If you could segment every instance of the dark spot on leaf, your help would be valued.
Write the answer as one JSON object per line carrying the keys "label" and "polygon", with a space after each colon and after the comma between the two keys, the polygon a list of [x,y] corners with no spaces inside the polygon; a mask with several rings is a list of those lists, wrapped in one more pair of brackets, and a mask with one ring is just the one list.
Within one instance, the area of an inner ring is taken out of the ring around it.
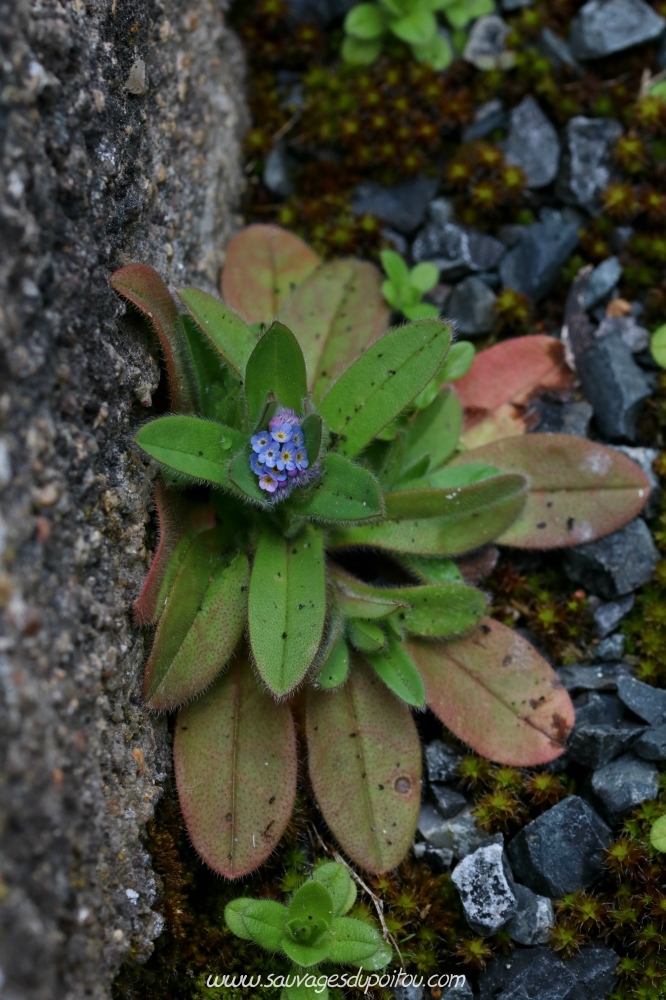
{"label": "dark spot on leaf", "polygon": [[231,822],[232,818],[232,813],[230,812],[226,814],[225,819],[227,822]]}
{"label": "dark spot on leaf", "polygon": [[553,504],[553,502],[552,501],[548,501],[546,505],[548,508],[552,508]]}
{"label": "dark spot on leaf", "polygon": [[484,624],[483,623],[480,627],[482,632],[487,635],[491,632],[491,628],[488,626]]}
{"label": "dark spot on leaf", "polygon": [[269,804],[273,804],[275,802],[276,798],[276,796],[272,796],[269,800]]}
{"label": "dark spot on leaf", "polygon": [[509,653],[507,656],[505,656],[502,662],[502,667],[506,667],[510,665],[512,661],[512,657]]}
{"label": "dark spot on leaf", "polygon": [[302,610],[305,606],[304,604],[299,604],[298,606],[298,610]]}
{"label": "dark spot on leaf", "polygon": [[182,726],[181,729],[183,731],[187,731],[188,727],[186,726]]}
{"label": "dark spot on leaf", "polygon": [[569,730],[565,720],[557,713],[553,713],[552,720],[553,734],[553,738],[559,742],[563,742],[567,737]]}
{"label": "dark spot on leaf", "polygon": [[199,451],[198,454],[199,456],[203,456],[203,451]]}
{"label": "dark spot on leaf", "polygon": [[540,529],[545,529],[547,526],[546,522],[541,522],[537,524],[537,528]]}
{"label": "dark spot on leaf", "polygon": [[282,633],[282,638],[285,639],[287,638],[287,633],[285,632]]}
{"label": "dark spot on leaf", "polygon": [[356,731],[349,734],[351,738],[355,738],[357,735]]}
{"label": "dark spot on leaf", "polygon": [[575,520],[572,516],[567,519],[567,528],[569,531],[573,530]]}
{"label": "dark spot on leaf", "polygon": [[402,776],[397,778],[394,785],[395,790],[399,793],[404,794],[408,793],[411,789],[411,781],[406,776]]}
{"label": "dark spot on leaf", "polygon": [[384,785],[380,783],[379,785],[378,783],[378,787],[380,790],[384,790]]}

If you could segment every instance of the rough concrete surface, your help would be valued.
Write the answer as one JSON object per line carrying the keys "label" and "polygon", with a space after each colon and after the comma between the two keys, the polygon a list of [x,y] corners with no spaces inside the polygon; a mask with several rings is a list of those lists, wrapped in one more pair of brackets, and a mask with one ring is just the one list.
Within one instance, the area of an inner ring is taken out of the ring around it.
{"label": "rough concrete surface", "polygon": [[149,717],[140,704],[140,678],[147,640],[132,625],[131,606],[147,566],[151,545],[151,472],[131,444],[132,429],[145,418],[160,376],[155,343],[108,288],[108,274],[131,258],[151,263],[173,284],[195,283],[213,290],[226,242],[241,221],[234,215],[241,187],[240,140],[245,120],[242,58],[218,2],[175,0],[0,0],[0,509],[0,994],[10,1000],[50,1000],[109,997],[111,980],[123,959],[145,960],[161,927],[159,885],[141,841],[171,763],[165,718]]}

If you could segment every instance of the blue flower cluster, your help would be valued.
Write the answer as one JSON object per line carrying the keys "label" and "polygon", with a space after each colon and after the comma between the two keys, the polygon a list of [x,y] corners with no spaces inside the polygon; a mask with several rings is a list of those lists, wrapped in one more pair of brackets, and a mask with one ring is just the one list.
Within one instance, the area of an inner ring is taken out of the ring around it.
{"label": "blue flower cluster", "polygon": [[259,477],[259,487],[271,494],[290,485],[298,485],[309,464],[307,452],[304,446],[304,438],[299,419],[293,410],[284,408],[279,410],[269,423],[269,429],[255,434],[251,439],[253,453],[250,457],[251,470]]}

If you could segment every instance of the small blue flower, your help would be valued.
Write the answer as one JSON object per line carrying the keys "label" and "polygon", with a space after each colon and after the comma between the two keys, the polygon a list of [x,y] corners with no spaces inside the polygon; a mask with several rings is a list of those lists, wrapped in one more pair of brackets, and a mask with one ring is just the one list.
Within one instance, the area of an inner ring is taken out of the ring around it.
{"label": "small blue flower", "polygon": [[291,425],[285,424],[271,431],[271,435],[274,441],[280,444],[284,444],[290,441],[292,437],[292,429]]}
{"label": "small blue flower", "polygon": [[270,470],[276,466],[280,456],[280,448],[277,442],[271,442],[268,446],[259,453],[259,461],[265,464]]}
{"label": "small blue flower", "polygon": [[289,444],[285,444],[282,449],[277,464],[277,469],[290,471],[295,469],[295,449]]}
{"label": "small blue flower", "polygon": [[280,481],[269,471],[265,471],[259,478],[259,484],[260,488],[272,494],[277,490]]}
{"label": "small blue flower", "polygon": [[295,452],[294,459],[294,463],[297,470],[300,471],[307,469],[309,463],[306,448],[300,448]]}
{"label": "small blue flower", "polygon": [[261,462],[260,458],[257,454],[253,453],[250,456],[250,465],[252,470],[256,475],[260,475],[266,471],[266,466]]}
{"label": "small blue flower", "polygon": [[272,443],[271,434],[267,431],[261,431],[251,437],[251,442],[254,452],[260,453]]}
{"label": "small blue flower", "polygon": [[291,436],[291,442],[295,447],[299,447],[303,445],[304,441],[304,434],[300,428],[293,428]]}

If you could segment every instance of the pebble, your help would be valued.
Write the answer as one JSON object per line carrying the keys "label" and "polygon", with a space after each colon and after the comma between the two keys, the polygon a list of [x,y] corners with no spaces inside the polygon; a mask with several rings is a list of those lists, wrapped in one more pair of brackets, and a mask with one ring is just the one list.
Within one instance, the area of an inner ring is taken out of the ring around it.
{"label": "pebble", "polygon": [[437,194],[438,180],[421,176],[409,179],[390,187],[385,187],[378,183],[370,182],[358,185],[352,195],[352,208],[356,215],[370,214],[378,218],[392,228],[403,234],[410,234],[424,224],[429,205]]}
{"label": "pebble", "polygon": [[654,799],[659,793],[659,772],[655,764],[637,757],[631,753],[627,753],[595,771],[591,780],[591,787],[596,797],[602,805],[604,812],[611,823],[617,823],[624,814],[646,800]]}
{"label": "pebble", "polygon": [[444,988],[441,995],[442,998],[451,998],[451,1000],[474,1000],[474,994],[471,986],[465,976],[462,985],[457,982],[453,985]]}
{"label": "pebble", "polygon": [[570,30],[570,43],[574,55],[581,60],[601,58],[660,37],[666,26],[666,20],[658,15],[644,0],[588,0],[573,19]]}
{"label": "pebble", "polygon": [[467,805],[467,801],[463,795],[446,785],[435,783],[431,783],[430,787],[436,802],[439,813],[444,819],[448,819],[456,815]]}
{"label": "pebble", "polygon": [[595,339],[602,339],[612,334],[617,334],[629,349],[632,354],[640,353],[648,348],[650,339],[650,334],[648,330],[637,322],[635,316],[605,316],[593,334]]}
{"label": "pebble", "polygon": [[576,725],[583,724],[613,724],[618,722],[622,719],[625,709],[624,705],[616,695],[596,692],[585,692],[577,697],[574,701],[576,717]]}
{"label": "pebble", "polygon": [[425,755],[428,778],[430,782],[446,782],[458,777],[458,768],[463,758],[462,754],[449,745],[440,740],[434,740],[425,747]]}
{"label": "pebble", "polygon": [[474,22],[464,49],[463,58],[480,70],[503,69],[509,69],[515,63],[515,54],[505,50],[504,43],[511,29],[498,15],[489,15],[480,18]]}
{"label": "pebble", "polygon": [[[415,263],[431,260],[439,269],[442,282],[455,281],[471,273],[489,271],[497,267],[506,252],[505,247],[500,241],[471,229],[467,229],[452,222],[446,217],[448,205],[438,206],[434,212],[432,203],[430,210],[431,221],[418,234],[412,246],[412,255]],[[443,198],[436,202],[446,202]]]}
{"label": "pebble", "polygon": [[453,871],[451,877],[458,890],[467,921],[472,929],[484,936],[494,933],[516,914],[517,902],[513,889],[513,880],[504,855],[503,838],[500,833],[466,856]]}
{"label": "pebble", "polygon": [[529,296],[535,301],[540,300],[550,291],[557,281],[562,267],[578,245],[578,226],[573,223],[553,220],[536,223],[526,228],[524,236],[518,244],[508,252],[500,264],[500,274],[504,286],[515,289]]}
{"label": "pebble", "polygon": [[634,594],[630,594],[618,600],[600,604],[595,611],[593,615],[596,635],[601,639],[607,637],[617,626],[622,619],[630,612],[633,607],[635,599]]}
{"label": "pebble", "polygon": [[278,142],[270,152],[266,160],[262,179],[266,187],[280,198],[287,198],[294,190],[291,162],[283,142]]}
{"label": "pebble", "polygon": [[618,696],[626,707],[641,719],[651,725],[666,721],[666,690],[658,688],[640,681],[633,676],[619,678],[618,683]]}
{"label": "pebble", "polygon": [[445,819],[434,806],[426,803],[421,808],[417,827],[422,836],[435,847],[451,849],[455,858],[461,859],[476,849],[486,838],[486,833],[476,826],[476,820],[472,813],[473,805],[468,805],[453,817]]}
{"label": "pebble", "polygon": [[580,377],[586,397],[593,407],[596,423],[602,435],[609,440],[635,441],[636,422],[644,401],[651,393],[649,381],[633,359],[631,352],[618,333],[614,333],[594,342],[581,354],[576,357],[576,369]]}
{"label": "pebble", "polygon": [[397,986],[393,988],[395,1000],[424,1000],[424,990],[423,986],[407,985],[405,986]]}
{"label": "pebble", "polygon": [[600,768],[625,752],[642,731],[641,727],[626,721],[618,724],[606,723],[595,724],[591,723],[584,723],[574,728],[567,744],[567,751],[571,758],[586,767],[593,769]]}
{"label": "pebble", "polygon": [[566,65],[579,72],[581,71],[581,67],[574,57],[570,47],[566,40],[554,33],[550,28],[546,27],[542,31],[540,35],[540,47],[547,58],[556,65]]}
{"label": "pebble", "polygon": [[534,948],[517,949],[509,956],[494,957],[479,978],[479,1000],[606,1000],[614,988],[619,957],[612,949],[604,946],[584,947],[572,958],[564,961],[548,947],[539,946]]}
{"label": "pebble", "polygon": [[585,309],[589,311],[609,296],[618,283],[622,273],[622,268],[617,256],[611,256],[595,267],[591,274],[583,296],[583,304]]}
{"label": "pebble", "polygon": [[506,925],[506,930],[512,940],[521,945],[532,946],[548,943],[550,928],[555,924],[555,918],[553,904],[549,898],[535,894],[528,887],[518,884],[514,884],[514,893],[516,898],[517,912]]}
{"label": "pebble", "polygon": [[519,166],[524,170],[528,188],[542,188],[552,183],[557,175],[560,157],[560,144],[556,130],[539,105],[530,95],[510,112],[510,127],[504,150],[506,161]]}
{"label": "pebble", "polygon": [[446,318],[455,322],[457,332],[469,337],[479,336],[491,332],[495,323],[496,315],[494,308],[496,297],[485,281],[479,277],[471,275],[456,285],[446,307]]}
{"label": "pebble", "polygon": [[610,600],[629,593],[650,580],[660,557],[647,525],[639,517],[618,531],[596,541],[580,545],[566,551],[563,558],[563,565],[568,576],[587,590]]}
{"label": "pebble", "polygon": [[313,21],[323,26],[327,25],[335,19],[343,16],[356,4],[357,0],[286,0],[293,21],[302,22]]}
{"label": "pebble", "polygon": [[503,102],[498,99],[493,99],[479,106],[475,113],[473,120],[463,129],[462,138],[463,143],[468,143],[486,136],[497,129],[503,129],[506,125],[508,116]]}
{"label": "pebble", "polygon": [[641,757],[648,760],[655,760],[659,761],[666,760],[666,724],[661,724],[648,728],[632,747],[633,751]]}
{"label": "pebble", "polygon": [[595,658],[602,661],[613,662],[620,660],[624,654],[625,642],[625,637],[620,633],[616,633],[602,640],[596,647]]}
{"label": "pebble", "polygon": [[449,869],[453,860],[453,851],[449,848],[441,848],[435,847],[427,842],[421,842],[413,844],[413,851],[414,855],[417,859],[422,861],[435,871],[439,873]]}
{"label": "pebble", "polygon": [[554,898],[590,886],[602,872],[603,852],[611,840],[610,831],[602,819],[583,799],[574,795],[565,799],[525,826],[513,839],[508,846],[507,852],[515,877],[538,894]]}
{"label": "pebble", "polygon": [[631,671],[629,665],[622,663],[589,666],[573,665],[558,668],[557,673],[564,688],[572,695],[582,691],[617,691],[619,677],[631,676]]}
{"label": "pebble", "polygon": [[589,427],[593,413],[591,405],[585,401],[572,401],[562,402],[545,398],[539,398],[533,404],[533,409],[538,414],[539,422],[532,430],[542,433],[564,433],[581,437],[589,437]]}
{"label": "pebble", "polygon": [[556,194],[566,203],[580,206],[592,214],[598,214],[601,208],[601,195],[611,181],[611,151],[623,131],[620,123],[612,119],[575,116],[568,121],[564,131],[564,143],[561,167],[556,186]]}
{"label": "pebble", "polygon": [[650,493],[648,501],[641,515],[648,520],[657,515],[661,507],[662,492],[659,479],[653,469],[653,464],[659,455],[658,449],[646,447],[635,447],[620,445],[613,445],[614,450],[618,451],[627,456],[639,466],[648,478],[650,485]]}

